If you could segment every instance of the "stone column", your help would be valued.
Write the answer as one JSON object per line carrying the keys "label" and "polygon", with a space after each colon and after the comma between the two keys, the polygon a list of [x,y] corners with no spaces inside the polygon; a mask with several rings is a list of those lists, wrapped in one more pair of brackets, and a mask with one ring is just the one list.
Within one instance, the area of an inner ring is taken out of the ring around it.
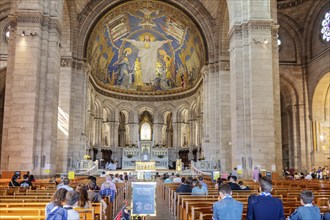
{"label": "stone column", "polygon": [[48,3],[36,0],[32,0],[28,2],[18,2],[17,8],[13,8],[13,26],[16,26],[16,33],[12,32],[11,40],[9,50],[8,65],[6,83],[5,100],[5,113],[4,117],[1,162],[1,166],[2,170],[28,170],[37,175],[47,175],[55,172],[57,125],[57,114],[59,82],[59,66],[60,55],[59,46],[55,43],[59,41],[61,33],[61,15],[63,7],[63,2],[59,1],[54,10],[48,10]]}
{"label": "stone column", "polygon": [[190,119],[189,122],[190,135],[189,146],[196,146],[196,120],[194,119]]}
{"label": "stone column", "polygon": [[232,158],[232,166],[242,165],[245,176],[250,175],[253,165],[258,165],[269,170],[275,167],[279,172],[282,168],[281,146],[278,132],[280,131],[279,90],[279,81],[278,62],[276,61],[278,54],[277,46],[274,47],[274,33],[277,28],[271,17],[270,10],[270,0],[263,1],[263,4],[256,0],[242,1],[227,1],[229,10],[230,24],[229,39],[230,37],[231,106],[232,120],[231,118]]}
{"label": "stone column", "polygon": [[159,145],[163,144],[160,142],[162,141],[161,138],[161,132],[163,124],[162,124],[157,121],[158,122],[156,122],[153,124],[154,130],[153,129],[154,133],[154,144],[159,144]]}
{"label": "stone column", "polygon": [[102,130],[102,125],[103,119],[99,117],[95,119],[96,125],[95,134],[96,132],[96,138],[95,145],[99,147],[102,145],[101,137],[102,135],[101,136]]}
{"label": "stone column", "polygon": [[[69,131],[70,143],[70,147],[68,151],[68,155],[72,160],[74,166],[82,159],[86,152],[85,149],[86,139],[85,141],[84,135],[88,131],[85,127],[86,123],[85,120],[87,120],[86,113],[87,106],[86,106],[88,74],[85,63],[74,59],[72,63],[72,73],[71,94],[70,119],[70,127]],[[90,125],[93,125],[93,117]]]}
{"label": "stone column", "polygon": [[57,172],[67,172],[68,165],[68,160],[69,138],[69,128],[70,116],[69,114],[70,110],[71,98],[70,94],[71,84],[71,79],[72,69],[71,67],[72,59],[61,59],[60,77],[59,88],[58,116],[59,120],[58,122],[57,139],[57,143],[58,149],[56,154],[57,156],[56,160],[62,162],[56,164],[56,168]]}
{"label": "stone column", "polygon": [[173,148],[177,148],[179,147],[178,136],[179,136],[178,133],[179,132],[178,129],[178,122],[176,120],[178,119],[175,117],[173,117],[173,123],[172,121],[173,131]]}
{"label": "stone column", "polygon": [[201,121],[204,124],[203,129],[204,129],[202,141],[202,148],[206,160],[221,160],[221,167],[223,170],[230,169],[230,165],[229,156],[231,152],[228,144],[230,140],[230,129],[228,129],[230,120],[230,112],[228,109],[230,97],[228,85],[230,81],[229,72],[229,61],[220,61],[219,63],[209,64],[203,67],[202,71],[203,75],[203,93],[204,97],[203,102],[203,115],[202,113],[203,120],[200,119],[198,123],[201,127]]}
{"label": "stone column", "polygon": [[293,150],[294,160],[293,168],[301,168],[301,155],[300,142],[299,123],[299,119],[298,114],[299,116],[299,110],[296,106],[292,106],[291,108],[292,112],[292,132],[293,146]]}

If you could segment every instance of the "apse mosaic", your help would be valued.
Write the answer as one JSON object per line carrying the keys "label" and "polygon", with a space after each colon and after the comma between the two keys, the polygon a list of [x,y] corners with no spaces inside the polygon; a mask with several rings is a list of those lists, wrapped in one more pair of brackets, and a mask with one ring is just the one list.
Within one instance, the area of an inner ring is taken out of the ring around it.
{"label": "apse mosaic", "polygon": [[200,34],[194,23],[182,12],[172,6],[162,2],[156,1],[141,1],[131,1],[116,7],[100,19],[93,30],[88,42],[87,56],[87,60],[90,66],[91,74],[96,83],[104,88],[116,91],[153,91],[182,91],[193,87],[201,77],[200,70],[205,61],[204,47],[202,39]]}

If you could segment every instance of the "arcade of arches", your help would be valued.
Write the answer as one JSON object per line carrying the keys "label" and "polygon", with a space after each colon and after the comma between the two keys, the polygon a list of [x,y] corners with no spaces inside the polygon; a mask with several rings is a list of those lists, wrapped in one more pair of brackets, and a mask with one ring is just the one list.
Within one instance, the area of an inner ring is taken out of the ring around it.
{"label": "arcade of arches", "polygon": [[105,162],[111,159],[117,161],[120,168],[135,155],[135,149],[141,149],[145,161],[151,158],[152,154],[166,152],[166,167],[173,167],[178,158],[186,162],[202,159],[215,161],[222,170],[229,170],[240,164],[244,174],[249,176],[253,166],[280,171],[286,166],[301,169],[329,165],[330,149],[330,2],[321,0],[248,0],[244,1],[224,0],[151,0],[114,1],[98,0],[3,0],[0,4],[0,113],[1,135],[0,156],[1,170],[29,170],[36,175],[46,175],[63,172],[76,168],[78,162],[88,153],[93,159]]}

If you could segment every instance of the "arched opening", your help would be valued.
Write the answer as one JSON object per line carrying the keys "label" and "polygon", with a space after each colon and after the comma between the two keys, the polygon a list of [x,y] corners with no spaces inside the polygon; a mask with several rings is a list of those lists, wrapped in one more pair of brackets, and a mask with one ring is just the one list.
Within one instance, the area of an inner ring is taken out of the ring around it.
{"label": "arched opening", "polygon": [[326,164],[327,157],[329,157],[330,153],[329,154],[330,148],[330,72],[326,73],[319,81],[314,91],[312,103],[313,123],[312,128],[313,126],[313,149],[315,153],[319,153],[319,158],[314,162],[320,164]]}
{"label": "arched opening", "polygon": [[190,134],[189,119],[189,113],[187,109],[184,109],[181,114],[182,121],[181,126],[181,147],[189,147],[190,145]]}
{"label": "arched opening", "polygon": [[110,147],[110,134],[111,136],[110,130],[110,126],[109,121],[110,121],[108,117],[109,117],[109,113],[108,113],[107,109],[104,108],[103,111],[103,116],[102,127],[101,140],[102,146],[106,147]]}
{"label": "arched opening", "polygon": [[151,114],[147,111],[145,111],[140,115],[139,119],[140,129],[139,135],[140,133],[140,140],[147,141],[151,141],[153,138],[153,118]]}

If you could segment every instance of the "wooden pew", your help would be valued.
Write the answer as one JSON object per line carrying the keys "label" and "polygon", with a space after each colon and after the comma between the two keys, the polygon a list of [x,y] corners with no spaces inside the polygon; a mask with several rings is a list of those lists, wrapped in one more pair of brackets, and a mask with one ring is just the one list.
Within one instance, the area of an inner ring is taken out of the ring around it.
{"label": "wooden pew", "polygon": [[80,216],[80,220],[94,220],[95,218],[95,214],[94,207],[93,207],[89,209],[79,208],[74,208],[74,210],[78,212]]}

